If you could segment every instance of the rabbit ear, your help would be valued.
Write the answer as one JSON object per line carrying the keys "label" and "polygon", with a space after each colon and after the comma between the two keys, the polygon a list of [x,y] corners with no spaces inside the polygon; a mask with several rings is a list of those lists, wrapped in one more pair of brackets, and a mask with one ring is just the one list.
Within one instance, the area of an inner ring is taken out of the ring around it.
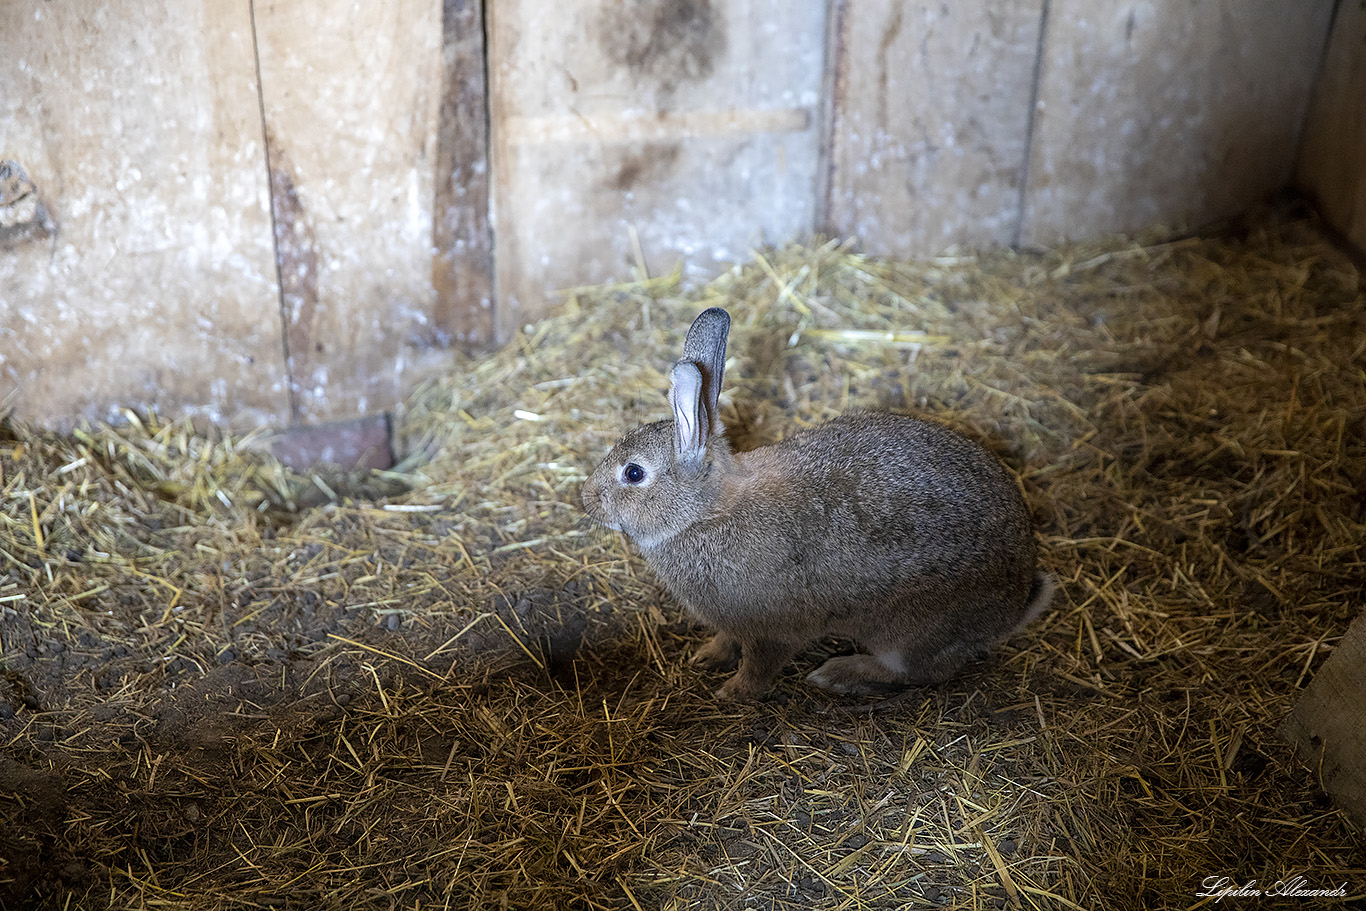
{"label": "rabbit ear", "polygon": [[727,338],[730,325],[730,317],[724,309],[713,307],[702,312],[693,322],[686,336],[682,361],[695,363],[701,372],[702,384],[702,400],[709,432],[716,432],[719,428],[718,401],[724,372]]}
{"label": "rabbit ear", "polygon": [[675,449],[678,462],[689,471],[697,469],[702,463],[710,430],[706,411],[702,401],[703,377],[697,365],[686,361],[681,361],[673,366],[669,399],[674,416],[675,436]]}

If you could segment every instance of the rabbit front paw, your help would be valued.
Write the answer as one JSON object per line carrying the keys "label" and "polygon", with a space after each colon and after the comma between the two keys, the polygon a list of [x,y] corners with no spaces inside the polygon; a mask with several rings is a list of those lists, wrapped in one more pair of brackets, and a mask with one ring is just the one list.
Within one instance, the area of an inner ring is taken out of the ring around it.
{"label": "rabbit front paw", "polygon": [[741,649],[740,644],[724,633],[718,633],[696,651],[691,658],[691,663],[711,670],[729,670],[735,668],[740,659]]}

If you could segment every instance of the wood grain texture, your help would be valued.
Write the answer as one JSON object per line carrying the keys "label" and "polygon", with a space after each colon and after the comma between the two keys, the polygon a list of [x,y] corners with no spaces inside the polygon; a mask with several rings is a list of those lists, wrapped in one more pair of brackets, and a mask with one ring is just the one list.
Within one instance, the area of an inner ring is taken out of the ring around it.
{"label": "wood grain texture", "polygon": [[1295,745],[1302,760],[1319,775],[1325,788],[1359,827],[1366,828],[1366,613],[1355,621],[1310,683],[1281,728],[1281,735]]}
{"label": "wood grain texture", "polygon": [[453,342],[468,351],[488,346],[495,341],[493,242],[489,215],[488,120],[483,0],[445,0],[443,7],[443,69],[435,177],[433,284],[436,292],[434,323],[443,342]]}
{"label": "wood grain texture", "polygon": [[973,0],[957,3],[846,0],[836,4],[830,65],[834,67],[829,142],[830,169],[824,203],[824,230],[832,235],[858,237],[866,250],[882,255],[919,256],[935,254],[952,245],[982,247],[1013,243],[1019,228],[1021,183],[1024,177],[1029,117],[1042,16],[1042,0]]}
{"label": "wood grain texture", "polygon": [[1295,176],[1297,184],[1314,197],[1323,216],[1361,251],[1366,251],[1366,4],[1358,0],[1344,0],[1339,5],[1306,125]]}
{"label": "wood grain texture", "polygon": [[800,237],[813,229],[825,4],[811,0],[796,4],[767,0],[742,5],[710,0],[646,0],[622,4],[568,0],[550,17],[532,0],[506,0],[488,6],[493,173],[501,336],[548,311],[555,290],[595,282],[632,279],[639,273],[634,238],[652,275],[667,272],[681,261],[691,275],[712,274],[724,264],[743,258],[751,245]]}
{"label": "wood grain texture", "polygon": [[0,156],[18,160],[50,211],[52,232],[13,237],[0,252],[0,408],[6,401],[20,419],[62,429],[81,419],[114,418],[120,406],[199,416],[245,426],[281,420],[288,415],[282,343],[249,15],[246,3],[123,2],[7,0],[0,10]]}
{"label": "wood grain texture", "polygon": [[442,11],[439,0],[402,0],[381,4],[357,4],[340,0],[311,0],[307,3],[258,0],[255,16],[276,225],[294,420],[310,422],[383,410],[398,402],[414,365],[443,344],[443,331],[436,323],[436,293],[433,283],[433,240],[438,107],[440,103]]}
{"label": "wood grain texture", "polygon": [[1043,244],[1138,229],[1150,225],[1195,226],[1237,213],[1287,184],[1333,7],[1333,0],[1269,0],[1251,4],[1225,0],[1160,0],[1099,4],[1084,0],[1051,0],[1041,68],[1022,239]]}

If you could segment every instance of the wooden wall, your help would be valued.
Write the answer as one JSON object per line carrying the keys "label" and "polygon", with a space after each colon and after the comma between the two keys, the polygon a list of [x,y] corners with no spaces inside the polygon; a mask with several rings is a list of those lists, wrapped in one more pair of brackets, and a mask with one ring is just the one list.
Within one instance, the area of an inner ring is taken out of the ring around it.
{"label": "wooden wall", "polygon": [[1021,240],[1046,244],[1156,224],[1191,228],[1238,213],[1289,183],[1300,134],[1332,13],[1329,0],[1259,0],[1250,3],[1149,1],[1102,4],[1082,0],[1051,0],[1045,37]]}
{"label": "wooden wall", "polygon": [[1296,173],[1296,182],[1315,198],[1324,217],[1361,252],[1366,253],[1366,4],[1358,0],[1341,0],[1313,100]]}
{"label": "wooden wall", "polygon": [[829,62],[832,72],[829,175],[825,187],[823,229],[831,235],[859,238],[867,250],[890,255],[931,255],[956,244],[977,247],[1015,243],[1019,239],[1021,202],[1045,0],[966,0],[958,3],[837,0],[833,8]]}
{"label": "wooden wall", "polygon": [[1050,244],[1161,224],[1190,228],[1236,213],[1287,184],[1334,3],[1329,0],[1267,0],[1246,4],[1152,0],[1097,4],[1091,0],[969,0],[952,4],[891,0],[836,0],[831,65],[835,72],[830,178],[823,228],[830,234],[859,237],[867,250],[891,256],[930,256],[953,244],[975,247],[1019,243]]}
{"label": "wooden wall", "polygon": [[538,14],[539,0],[502,0],[489,5],[490,90],[499,290],[506,304],[503,332],[545,312],[549,291],[610,279],[669,272],[680,262],[694,274],[712,272],[745,256],[751,245],[784,241],[810,232],[814,216],[814,188],[820,153],[819,107],[822,76],[825,10],[823,2],[691,0],[645,0],[633,3],[563,0],[554,16]]}
{"label": "wooden wall", "polygon": [[[486,197],[469,199],[470,174],[487,172],[482,14],[478,5],[402,0],[359,5],[341,0],[252,0],[170,2],[6,0],[0,13],[0,157],[22,166],[25,203],[5,205],[19,190],[0,191],[0,395],[21,419],[55,426],[114,416],[119,406],[195,414],[240,425],[310,423],[392,408],[417,370],[459,337],[490,338],[468,314],[492,310]],[[51,230],[24,226],[34,199],[42,199]],[[484,250],[454,263],[432,255],[437,235],[451,252]],[[442,105],[458,114],[446,132],[437,130]],[[459,64],[476,74],[473,105]],[[460,126],[478,122],[476,142],[467,141]]]}
{"label": "wooden wall", "polygon": [[274,230],[281,282],[286,351],[294,420],[308,422],[334,415],[385,409],[400,399],[410,350],[431,347],[435,339],[432,243],[436,147],[441,67],[441,7],[432,0],[400,0],[358,4],[348,0],[310,0],[306,2],[259,2],[254,7]]}
{"label": "wooden wall", "polygon": [[20,418],[59,427],[125,406],[253,424],[311,423],[391,408],[416,370],[450,347],[495,343],[556,306],[558,289],[673,270],[705,277],[757,246],[822,232],[855,237],[871,253],[919,257],[955,247],[1057,242],[1159,224],[1194,226],[1244,209],[1297,176],[1348,234],[1364,232],[1362,7],[1343,0],[1317,97],[1314,93],[1335,0],[1134,0],[1100,5],[1086,0],[748,0],[564,0],[553,11],[534,0],[392,0],[358,5],[340,0],[6,1],[0,11],[0,148],[0,256],[0,396]]}
{"label": "wooden wall", "polygon": [[75,416],[101,416],[117,405],[155,402],[170,412],[188,411],[218,418],[240,412],[247,420],[280,421],[289,414],[266,174],[253,62],[252,28],[248,6],[159,0],[139,4],[78,0],[59,5],[19,1],[0,4],[0,159],[17,160],[51,213],[51,230],[13,234],[0,248],[0,400],[9,393],[18,416],[43,423],[60,423]]}

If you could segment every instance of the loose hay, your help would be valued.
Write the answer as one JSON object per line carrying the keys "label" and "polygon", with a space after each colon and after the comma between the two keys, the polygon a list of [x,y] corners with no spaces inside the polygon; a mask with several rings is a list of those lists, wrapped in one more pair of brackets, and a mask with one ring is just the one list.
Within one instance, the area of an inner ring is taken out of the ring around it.
{"label": "loose hay", "polygon": [[[1274,735],[1276,726],[1366,598],[1366,311],[1356,270],[1309,223],[1266,218],[1239,236],[1126,241],[895,264],[858,255],[838,244],[767,251],[700,290],[682,291],[673,278],[571,292],[562,311],[487,360],[460,363],[419,391],[398,424],[410,458],[400,473],[362,478],[295,476],[239,442],[148,419],[62,437],[8,424],[0,437],[0,821],[0,907],[614,908],[1193,907],[1206,876],[1270,885],[1299,873],[1312,885],[1366,894],[1365,843]],[[926,412],[982,439],[1019,472],[1043,534],[1045,564],[1064,581],[1055,610],[996,657],[953,683],[869,702],[828,699],[789,674],[772,700],[753,706],[717,705],[711,679],[682,660],[700,637],[617,537],[588,528],[576,498],[584,473],[624,428],[664,413],[665,372],[694,313],[717,302],[735,315],[723,417],[741,446],[754,446],[853,406]]]}

